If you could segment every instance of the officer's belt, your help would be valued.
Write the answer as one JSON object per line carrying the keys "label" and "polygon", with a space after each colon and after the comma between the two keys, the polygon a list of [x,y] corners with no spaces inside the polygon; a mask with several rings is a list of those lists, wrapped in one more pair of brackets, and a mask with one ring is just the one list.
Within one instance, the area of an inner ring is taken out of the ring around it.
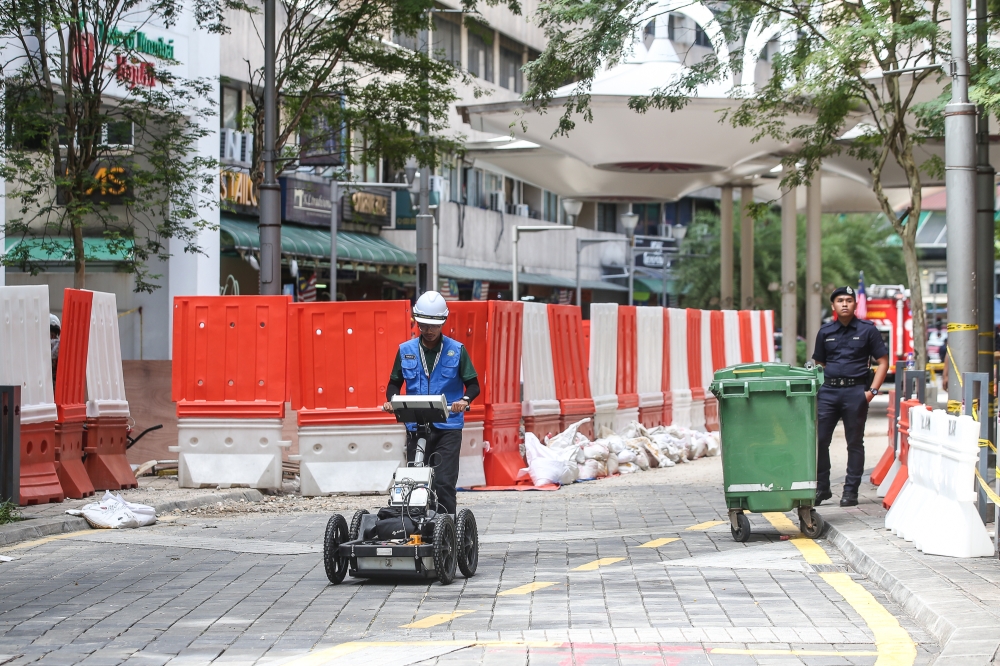
{"label": "officer's belt", "polygon": [[864,384],[867,380],[867,377],[851,378],[846,378],[826,377],[824,380],[824,385],[835,387],[851,387]]}

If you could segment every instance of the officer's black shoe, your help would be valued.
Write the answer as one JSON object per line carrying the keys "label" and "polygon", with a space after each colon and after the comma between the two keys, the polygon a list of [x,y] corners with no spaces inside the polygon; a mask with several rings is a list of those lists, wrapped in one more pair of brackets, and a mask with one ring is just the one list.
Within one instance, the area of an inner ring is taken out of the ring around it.
{"label": "officer's black shoe", "polygon": [[849,507],[858,505],[858,493],[844,492],[841,498],[840,503],[840,507]]}
{"label": "officer's black shoe", "polygon": [[815,505],[818,506],[824,501],[832,498],[832,492],[828,489],[818,489],[816,493],[815,501]]}

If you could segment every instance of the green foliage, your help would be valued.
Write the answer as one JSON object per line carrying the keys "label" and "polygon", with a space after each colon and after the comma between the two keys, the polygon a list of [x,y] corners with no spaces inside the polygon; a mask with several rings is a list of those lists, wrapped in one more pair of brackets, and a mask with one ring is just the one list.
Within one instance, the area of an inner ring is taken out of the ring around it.
{"label": "green foliage", "polygon": [[8,500],[0,502],[0,525],[1,525],[17,522],[24,519],[21,516],[17,505]]}

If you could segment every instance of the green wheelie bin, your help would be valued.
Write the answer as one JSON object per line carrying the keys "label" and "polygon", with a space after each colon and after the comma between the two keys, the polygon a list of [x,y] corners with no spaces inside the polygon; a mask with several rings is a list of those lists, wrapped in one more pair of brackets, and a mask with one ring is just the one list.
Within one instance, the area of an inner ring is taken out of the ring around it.
{"label": "green wheelie bin", "polygon": [[823,381],[822,368],[801,368],[779,363],[750,363],[730,367],[716,371],[710,390],[718,399],[725,496],[734,540],[744,542],[749,539],[751,528],[745,512],[786,512],[797,508],[801,531],[810,538],[819,537],[825,524],[813,507],[816,493],[817,407],[817,392]]}

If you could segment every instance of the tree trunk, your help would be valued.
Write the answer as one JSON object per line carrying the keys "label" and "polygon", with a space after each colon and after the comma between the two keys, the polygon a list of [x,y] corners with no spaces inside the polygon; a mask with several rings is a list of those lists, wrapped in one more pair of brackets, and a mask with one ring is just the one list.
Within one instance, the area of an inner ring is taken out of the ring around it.
{"label": "tree trunk", "polygon": [[[926,314],[922,294],[920,275],[915,244],[915,233],[902,233],[903,255],[907,279],[910,289],[910,303],[912,315],[912,325],[915,367],[919,370],[924,370],[927,360],[927,341]],[[918,225],[919,213],[915,216],[911,213],[906,225]]]}
{"label": "tree trunk", "polygon": [[82,232],[82,227],[74,225],[72,229],[73,233],[74,279],[74,289],[85,289],[85,256]]}

